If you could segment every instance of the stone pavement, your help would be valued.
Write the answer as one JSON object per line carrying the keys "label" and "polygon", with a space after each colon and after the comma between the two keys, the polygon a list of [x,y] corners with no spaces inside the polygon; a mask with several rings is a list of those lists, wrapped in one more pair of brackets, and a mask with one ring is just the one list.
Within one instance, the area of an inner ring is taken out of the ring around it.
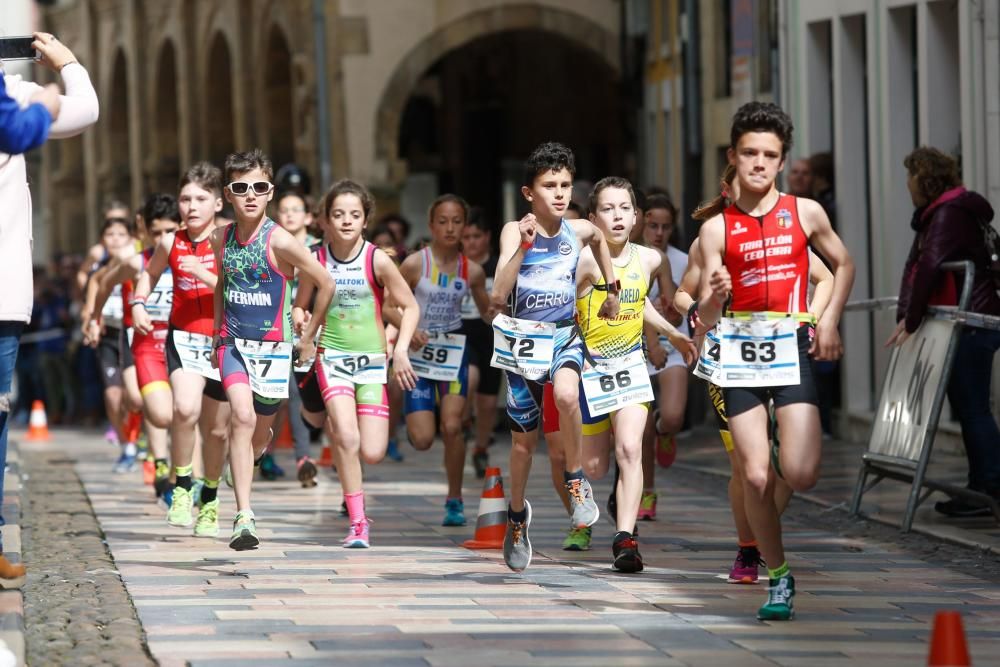
{"label": "stone pavement", "polygon": [[[345,550],[338,545],[348,526],[338,513],[341,497],[338,484],[326,474],[316,489],[302,490],[294,480],[255,483],[255,503],[263,544],[257,552],[229,551],[225,538],[199,541],[183,529],[170,528],[137,474],[120,477],[109,473],[115,454],[96,433],[58,432],[50,448],[72,458],[141,622],[150,654],[162,665],[478,665],[549,665],[571,660],[574,665],[808,665],[812,667],[853,664],[912,665],[924,663],[930,620],[937,609],[961,609],[976,664],[989,664],[1000,651],[1000,588],[993,582],[917,557],[890,541],[844,537],[826,528],[814,507],[793,501],[785,534],[798,586],[796,622],[768,624],[753,619],[765,589],[727,584],[724,579],[736,549],[722,480],[675,468],[659,474],[659,521],[640,525],[646,572],[625,576],[609,570],[611,527],[603,518],[595,527],[594,550],[579,555],[559,550],[567,520],[548,481],[548,460],[539,453],[528,492],[536,514],[531,533],[537,554],[530,569],[520,576],[507,570],[498,551],[469,552],[458,545],[471,534],[480,487],[470,472],[466,481],[469,528],[441,528],[444,486],[440,446],[422,455],[407,449],[404,463],[387,462],[368,469],[369,512],[374,522],[372,550]],[[222,487],[223,517],[230,520],[234,508],[231,493]],[[506,466],[507,444],[493,448],[494,461]],[[607,480],[596,485],[599,498],[607,496]],[[287,456],[279,460],[293,476],[292,462]]]}

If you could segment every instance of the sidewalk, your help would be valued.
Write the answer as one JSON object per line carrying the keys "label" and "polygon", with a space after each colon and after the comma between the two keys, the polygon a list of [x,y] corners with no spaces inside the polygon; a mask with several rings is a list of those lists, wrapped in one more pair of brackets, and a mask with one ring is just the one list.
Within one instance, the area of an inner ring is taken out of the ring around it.
{"label": "sidewalk", "polygon": [[[814,519],[795,520],[805,504],[792,504],[785,535],[799,590],[796,622],[763,624],[753,618],[764,595],[764,586],[733,586],[724,581],[736,549],[723,483],[676,468],[660,474],[660,520],[639,526],[647,570],[639,575],[620,575],[609,570],[612,527],[604,518],[595,526],[593,551],[576,554],[559,549],[567,521],[548,480],[548,461],[540,451],[528,490],[535,514],[531,533],[536,552],[532,567],[520,576],[507,570],[498,551],[470,552],[457,545],[472,534],[480,487],[469,470],[465,495],[470,525],[465,528],[441,528],[444,490],[440,445],[423,456],[406,447],[406,462],[368,467],[366,488],[373,523],[372,550],[345,550],[338,545],[348,526],[339,515],[340,486],[324,472],[318,488],[304,490],[295,481],[255,482],[255,507],[263,544],[259,550],[239,553],[228,549],[226,524],[218,540],[198,540],[188,530],[170,528],[138,474],[119,476],[109,473],[116,452],[92,433],[58,432],[52,445],[73,459],[140,619],[153,657],[163,666],[293,665],[547,665],[571,660],[574,665],[782,665],[823,666],[879,663],[880,667],[919,665],[925,660],[930,619],[938,608],[961,608],[976,664],[986,664],[1000,652],[1000,590],[990,582],[915,558],[892,543],[842,537],[819,527]],[[234,512],[231,491],[222,486],[223,517],[228,521]],[[507,442],[492,449],[493,459],[507,470]],[[280,462],[292,478],[293,463],[284,451]],[[599,499],[607,497],[607,480],[595,485]],[[682,461],[693,458],[692,448],[681,443]]]}
{"label": "sidewalk", "polygon": [[[6,523],[2,528],[3,553],[11,563],[21,563],[21,501],[20,492],[21,484],[18,445],[9,438],[7,464],[4,481],[3,516]],[[17,665],[25,665],[25,632],[22,590],[1,590],[0,595],[0,639],[17,659]],[[0,662],[7,655],[5,650],[0,647]]]}
{"label": "sidewalk", "polygon": [[[803,497],[826,506],[849,507],[854,491],[862,454],[867,444],[825,439],[823,443],[823,455],[819,482],[815,488]],[[949,498],[946,494],[935,492],[916,511],[913,529],[935,537],[978,549],[988,549],[1000,557],[1000,525],[992,517],[969,519],[948,518],[934,511],[934,502]],[[678,465],[729,477],[729,463],[715,430],[704,428],[696,431],[691,437],[678,439]],[[863,515],[898,527],[901,523],[911,485],[893,480],[884,480],[863,496],[861,511]],[[961,486],[965,484],[968,468],[966,456],[935,450],[928,468],[928,477]]]}

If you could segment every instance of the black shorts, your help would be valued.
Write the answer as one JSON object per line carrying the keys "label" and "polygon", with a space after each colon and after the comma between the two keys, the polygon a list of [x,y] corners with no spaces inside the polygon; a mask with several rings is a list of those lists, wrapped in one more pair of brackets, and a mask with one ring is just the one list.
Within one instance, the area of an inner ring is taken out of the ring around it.
{"label": "black shorts", "polygon": [[[173,336],[175,329],[171,326],[168,331],[165,348],[165,352],[168,375],[172,375],[174,371],[178,370],[183,368],[179,353],[173,341]],[[221,402],[225,402],[228,400],[223,387],[221,381],[206,378],[203,394],[214,400]]]}
{"label": "black shorts", "polygon": [[322,395],[322,391],[316,376],[315,364],[308,372],[294,372],[294,380],[298,387],[302,408],[305,412],[316,413],[326,413],[326,407]]}
{"label": "black shorts", "polygon": [[493,352],[493,328],[480,319],[465,319],[459,332],[466,336],[466,346],[470,366],[475,366],[479,369],[480,377],[477,392],[482,394],[496,396],[499,390],[503,371],[490,365]]}
{"label": "black shorts", "polygon": [[818,399],[816,387],[812,372],[812,365],[808,353],[811,342],[810,333],[812,327],[802,325],[797,331],[797,340],[799,355],[800,384],[794,385],[754,388],[724,388],[723,393],[726,413],[729,417],[740,414],[759,406],[767,408],[772,400],[775,409],[791,404],[804,403],[818,406]]}
{"label": "black shorts", "polygon": [[122,371],[135,365],[130,346],[127,341],[125,330],[114,327],[107,327],[98,345],[97,353],[101,370],[102,379],[105,387],[123,387]]}

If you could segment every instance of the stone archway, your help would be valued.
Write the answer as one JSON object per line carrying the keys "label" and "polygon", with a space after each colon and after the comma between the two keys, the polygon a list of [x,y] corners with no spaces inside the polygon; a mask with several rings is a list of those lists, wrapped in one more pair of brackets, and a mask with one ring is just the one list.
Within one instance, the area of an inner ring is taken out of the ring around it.
{"label": "stone archway", "polygon": [[153,114],[154,118],[152,143],[154,160],[151,166],[150,183],[151,189],[162,192],[173,192],[176,188],[180,175],[180,143],[179,128],[177,64],[176,50],[172,41],[168,39],[162,45],[156,63]]}
{"label": "stone archway", "polygon": [[231,50],[222,32],[217,32],[210,41],[208,62],[204,87],[205,112],[204,123],[206,155],[201,156],[220,166],[224,163],[226,156],[234,150],[236,133],[234,125],[233,104],[233,82]]}
{"label": "stone archway", "polygon": [[118,49],[112,59],[110,97],[107,140],[105,158],[108,171],[103,194],[105,198],[113,198],[129,201],[131,190],[130,139],[129,132],[129,104],[128,65],[124,50]]}
{"label": "stone archway", "polygon": [[295,119],[294,110],[292,57],[288,42],[282,29],[275,25],[269,31],[265,53],[265,76],[264,83],[266,94],[266,124],[268,144],[268,152],[275,169],[295,160]]}
{"label": "stone archway", "polygon": [[591,52],[617,73],[620,69],[617,35],[581,15],[574,12],[533,4],[512,4],[473,12],[443,26],[428,35],[403,58],[384,89],[377,108],[375,128],[375,160],[386,165],[389,184],[399,184],[406,175],[406,166],[398,159],[397,152],[401,121],[409,99],[416,85],[431,66],[447,54],[480,38],[511,31],[539,31],[557,35]]}

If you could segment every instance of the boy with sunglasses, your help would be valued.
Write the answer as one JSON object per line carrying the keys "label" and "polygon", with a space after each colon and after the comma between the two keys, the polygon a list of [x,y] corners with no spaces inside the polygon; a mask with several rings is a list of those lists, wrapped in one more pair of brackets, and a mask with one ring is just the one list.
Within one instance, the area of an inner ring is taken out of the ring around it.
{"label": "boy with sunglasses", "polygon": [[[230,546],[234,550],[255,549],[259,543],[250,498],[254,461],[263,455],[271,439],[271,426],[282,398],[287,398],[292,354],[291,315],[291,281],[296,269],[317,285],[315,312],[325,312],[333,295],[334,281],[305,246],[266,215],[266,206],[273,196],[273,169],[270,160],[259,148],[229,155],[225,164],[225,198],[233,205],[235,222],[212,233],[212,244],[221,275],[215,289],[212,364],[219,368],[224,389],[231,406],[230,436],[230,465],[233,475],[237,509]],[[301,361],[315,357],[314,341],[321,319],[315,318],[305,325],[297,350]]]}

